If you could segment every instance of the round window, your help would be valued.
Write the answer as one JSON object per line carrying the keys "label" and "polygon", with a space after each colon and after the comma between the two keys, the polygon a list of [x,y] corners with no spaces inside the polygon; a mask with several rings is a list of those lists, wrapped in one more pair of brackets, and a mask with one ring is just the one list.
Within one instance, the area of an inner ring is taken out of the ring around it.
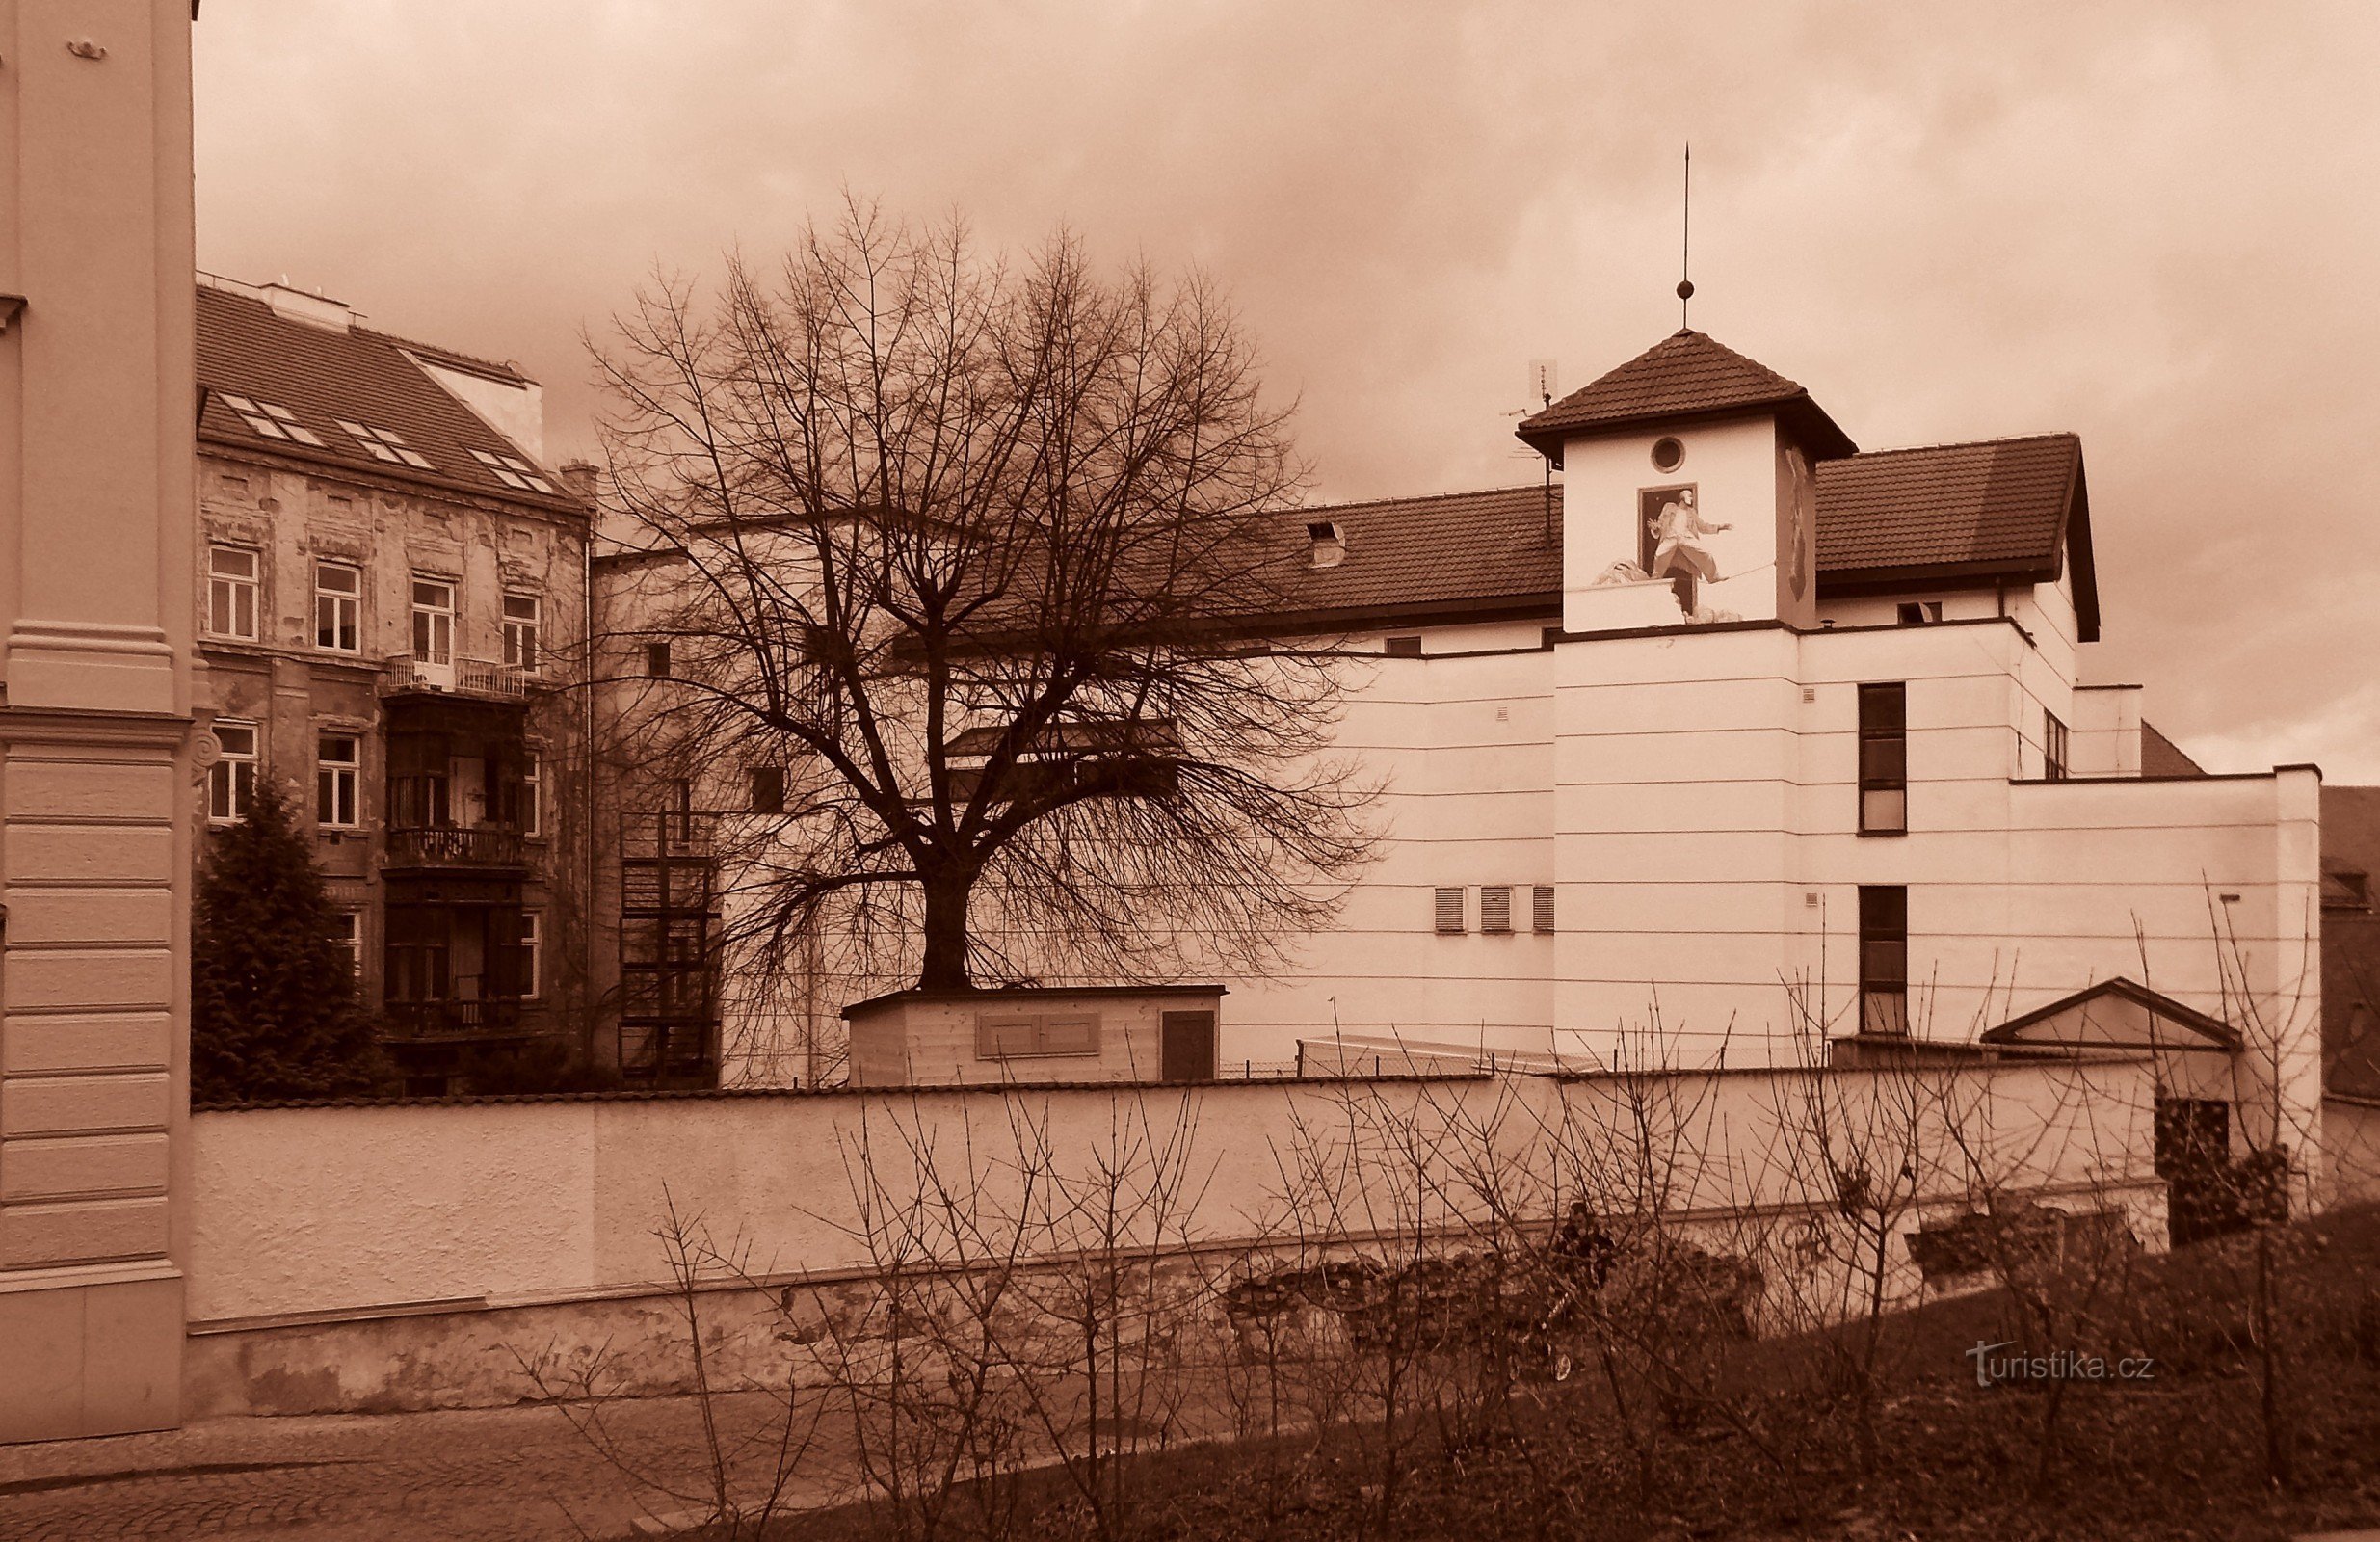
{"label": "round window", "polygon": [[1680,440],[1674,437],[1663,437],[1655,441],[1652,450],[1652,462],[1657,469],[1665,473],[1677,470],[1682,464],[1684,457],[1684,448]]}

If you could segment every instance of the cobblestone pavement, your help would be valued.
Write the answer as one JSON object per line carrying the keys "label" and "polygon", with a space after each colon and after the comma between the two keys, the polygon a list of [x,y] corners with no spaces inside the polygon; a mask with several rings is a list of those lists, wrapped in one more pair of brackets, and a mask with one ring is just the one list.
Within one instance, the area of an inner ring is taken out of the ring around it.
{"label": "cobblestone pavement", "polygon": [[[648,1482],[639,1482],[577,1431],[562,1408],[544,1406],[380,1416],[219,1420],[157,1434],[0,1448],[0,1542],[98,1542],[111,1538],[291,1538],[313,1542],[408,1542],[624,1537],[642,1516],[684,1514],[708,1485],[700,1409],[691,1398],[657,1398],[609,1404],[601,1415],[612,1445]],[[825,1503],[849,1496],[848,1460],[824,1434],[798,1468],[803,1477],[789,1493],[801,1503]],[[769,1464],[765,1398],[723,1399],[723,1423],[732,1437],[762,1439],[739,1467],[744,1493]]]}

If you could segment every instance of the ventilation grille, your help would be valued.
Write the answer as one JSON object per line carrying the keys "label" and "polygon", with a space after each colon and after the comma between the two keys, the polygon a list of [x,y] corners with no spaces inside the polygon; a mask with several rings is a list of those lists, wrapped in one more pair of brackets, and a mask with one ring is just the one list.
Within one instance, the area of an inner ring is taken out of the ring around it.
{"label": "ventilation grille", "polygon": [[1512,930],[1512,890],[1510,886],[1483,886],[1480,891],[1481,931],[1488,934],[1506,934]]}
{"label": "ventilation grille", "polygon": [[1540,935],[1552,935],[1555,930],[1555,888],[1549,885],[1533,886],[1532,894],[1532,931]]}
{"label": "ventilation grille", "polygon": [[1456,935],[1465,933],[1465,890],[1459,887],[1451,888],[1442,887],[1435,889],[1435,930],[1441,935]]}

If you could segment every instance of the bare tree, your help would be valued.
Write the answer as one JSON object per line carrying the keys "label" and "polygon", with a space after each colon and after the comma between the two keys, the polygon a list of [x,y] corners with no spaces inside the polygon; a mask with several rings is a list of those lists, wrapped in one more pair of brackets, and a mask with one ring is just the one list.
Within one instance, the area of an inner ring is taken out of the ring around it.
{"label": "bare tree", "polygon": [[605,681],[636,692],[626,758],[660,778],[744,766],[763,773],[774,816],[719,834],[721,869],[737,889],[723,942],[748,970],[794,970],[814,937],[835,939],[831,970],[944,989],[1071,974],[1148,978],[1224,966],[1262,968],[1289,939],[1325,921],[1374,845],[1361,816],[1369,792],[1327,745],[1339,691],[1334,648],[1258,636],[1296,612],[1309,547],[1290,515],[1301,482],[1281,412],[1262,400],[1251,346],[1220,296],[1199,276],[1169,283],[1143,266],[1103,279],[1063,232],[1020,263],[979,253],[961,222],[915,229],[855,201],[833,228],[811,228],[773,277],[736,259],[710,300],[669,280],[645,292],[601,358],[615,508],[637,553],[615,562]]}

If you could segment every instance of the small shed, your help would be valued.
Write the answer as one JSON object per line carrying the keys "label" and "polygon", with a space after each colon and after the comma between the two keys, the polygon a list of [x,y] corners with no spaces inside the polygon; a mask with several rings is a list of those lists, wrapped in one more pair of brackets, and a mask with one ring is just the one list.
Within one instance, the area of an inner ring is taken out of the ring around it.
{"label": "small shed", "polygon": [[1202,1082],[1215,1077],[1222,984],[1193,983],[1176,985],[989,988],[959,991],[906,990],[854,1003],[841,1012],[848,1026],[850,1083],[861,1087],[1105,1081]]}

